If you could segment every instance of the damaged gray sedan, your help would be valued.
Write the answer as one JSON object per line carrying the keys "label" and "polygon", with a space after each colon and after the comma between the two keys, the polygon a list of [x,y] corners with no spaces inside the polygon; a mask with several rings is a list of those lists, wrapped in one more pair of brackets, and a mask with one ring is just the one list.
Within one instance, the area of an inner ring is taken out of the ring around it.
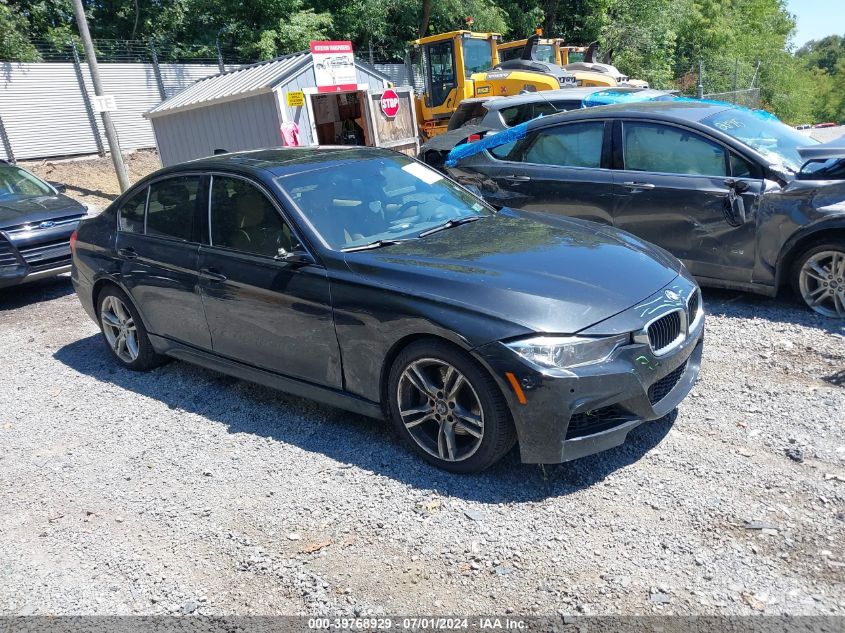
{"label": "damaged gray sedan", "polygon": [[621,228],[662,247],[681,259],[702,285],[743,290],[773,296],[788,285],[818,314],[845,319],[845,145],[838,142],[825,146],[778,121],[773,115],[723,103],[679,99],[672,101],[624,104],[580,110],[534,120],[452,151],[447,166],[452,176],[479,191],[492,205],[561,214],[595,221]]}

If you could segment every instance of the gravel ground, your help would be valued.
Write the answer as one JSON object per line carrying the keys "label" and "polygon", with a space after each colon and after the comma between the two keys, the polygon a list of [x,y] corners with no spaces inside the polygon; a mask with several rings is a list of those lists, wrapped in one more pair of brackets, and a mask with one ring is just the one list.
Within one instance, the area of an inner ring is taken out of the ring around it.
{"label": "gravel ground", "polygon": [[364,613],[669,614],[845,614],[845,327],[787,302],[717,291],[705,292],[708,311],[706,356],[700,383],[673,420],[648,424],[632,433],[626,446],[569,464],[542,468],[518,463],[515,453],[481,476],[455,476],[433,469],[405,452],[383,424],[174,361],[145,375],[125,371],[112,362],[65,276],[0,294],[0,614],[360,614]]}
{"label": "gravel ground", "polygon": [[[31,171],[45,180],[63,183],[68,187],[65,194],[93,208],[104,208],[119,195],[120,190],[110,157],[85,157],[72,159],[25,161],[19,162],[20,166]],[[156,150],[139,150],[126,153],[124,157],[130,179],[133,183],[162,166]]]}

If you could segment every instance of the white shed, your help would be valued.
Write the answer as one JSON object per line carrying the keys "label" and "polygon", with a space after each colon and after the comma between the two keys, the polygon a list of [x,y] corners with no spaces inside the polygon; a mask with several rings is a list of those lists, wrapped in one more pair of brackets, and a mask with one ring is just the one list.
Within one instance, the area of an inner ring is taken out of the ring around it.
{"label": "white shed", "polygon": [[349,90],[325,92],[318,88],[311,52],[302,52],[247,66],[202,79],[145,113],[152,125],[161,161],[164,166],[211,155],[218,151],[240,151],[285,145],[281,127],[298,125],[298,145],[376,145],[390,147],[411,153],[418,149],[413,95],[409,88],[395,88],[400,98],[399,113],[388,118],[379,106],[382,93],[391,87],[388,77],[366,63],[355,60],[357,86]]}

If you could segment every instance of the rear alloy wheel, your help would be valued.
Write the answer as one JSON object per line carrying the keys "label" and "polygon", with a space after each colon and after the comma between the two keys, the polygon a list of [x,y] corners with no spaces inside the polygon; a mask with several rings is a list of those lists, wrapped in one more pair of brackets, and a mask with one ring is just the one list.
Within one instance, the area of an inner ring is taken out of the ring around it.
{"label": "rear alloy wheel", "polygon": [[818,313],[828,317],[845,319],[845,243],[824,243],[811,248],[800,257],[796,266],[794,284],[798,293],[809,307]]}
{"label": "rear alloy wheel", "polygon": [[146,370],[161,364],[164,358],[155,353],[137,311],[123,292],[115,287],[107,287],[99,296],[99,320],[105,342],[118,361],[125,367],[132,370]]}
{"label": "rear alloy wheel", "polygon": [[410,346],[397,359],[391,372],[389,385],[391,418],[405,441],[427,461],[446,470],[465,473],[482,471],[502,457],[515,443],[515,434],[506,402],[489,375],[464,353],[440,342],[421,341]]}

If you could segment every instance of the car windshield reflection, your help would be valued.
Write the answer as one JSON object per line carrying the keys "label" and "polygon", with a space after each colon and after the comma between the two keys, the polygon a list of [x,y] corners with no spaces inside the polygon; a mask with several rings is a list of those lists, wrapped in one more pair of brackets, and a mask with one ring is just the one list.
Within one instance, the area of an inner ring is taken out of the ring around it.
{"label": "car windshield reflection", "polygon": [[32,174],[15,166],[0,164],[0,200],[11,201],[37,197],[55,195],[50,187]]}
{"label": "car windshield reflection", "polygon": [[803,162],[798,152],[798,148],[818,144],[816,140],[784,124],[771,114],[763,111],[753,111],[736,108],[723,111],[703,119],[702,123],[727,134],[751,147],[773,162],[782,165],[795,173],[799,170]]}
{"label": "car windshield reflection", "polygon": [[436,171],[422,164],[398,154],[394,156],[380,156],[369,159],[339,160],[326,166],[302,173],[278,177],[275,182],[286,192],[324,240],[334,250],[361,250],[355,247],[372,245],[385,246],[400,240],[420,238],[420,234],[445,225],[459,226],[464,219],[486,217],[494,212],[492,208]]}

